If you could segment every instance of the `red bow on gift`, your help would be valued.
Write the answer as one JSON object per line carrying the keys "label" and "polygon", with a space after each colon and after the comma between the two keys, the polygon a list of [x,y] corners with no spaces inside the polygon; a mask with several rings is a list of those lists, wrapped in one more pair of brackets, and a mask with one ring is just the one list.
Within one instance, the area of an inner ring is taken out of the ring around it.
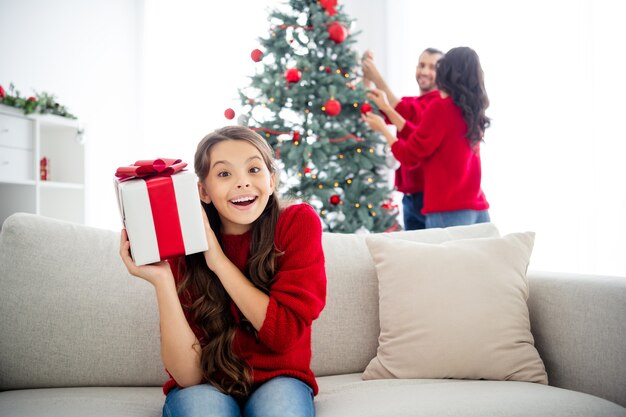
{"label": "red bow on gift", "polygon": [[175,159],[159,158],[161,159],[149,160],[144,160],[136,161],[132,166],[119,167],[114,175],[121,179],[136,178],[140,178],[158,175],[172,175],[180,171],[188,165],[180,159]]}

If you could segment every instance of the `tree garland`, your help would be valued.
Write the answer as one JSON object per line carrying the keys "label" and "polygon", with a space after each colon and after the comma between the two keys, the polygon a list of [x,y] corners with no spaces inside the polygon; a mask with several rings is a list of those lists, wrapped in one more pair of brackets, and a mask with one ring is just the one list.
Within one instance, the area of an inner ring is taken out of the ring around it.
{"label": "tree garland", "polygon": [[7,93],[0,84],[0,103],[12,107],[22,109],[25,114],[39,113],[40,114],[52,114],[72,119],[77,118],[67,110],[65,106],[59,104],[56,100],[55,96],[45,92],[37,93],[33,96],[26,97],[22,97],[19,91],[15,89],[14,85],[10,83]]}

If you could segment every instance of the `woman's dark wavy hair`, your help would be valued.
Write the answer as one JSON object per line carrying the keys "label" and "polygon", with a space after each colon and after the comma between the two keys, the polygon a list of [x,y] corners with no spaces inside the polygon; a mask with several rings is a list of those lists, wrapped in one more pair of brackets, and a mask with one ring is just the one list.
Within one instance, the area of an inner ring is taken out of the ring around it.
{"label": "woman's dark wavy hair", "polygon": [[[183,300],[190,300],[182,305],[188,315],[201,330],[200,346],[201,350],[201,363],[204,379],[224,393],[238,397],[246,397],[250,392],[252,381],[252,372],[244,361],[234,354],[232,346],[237,327],[230,310],[231,300],[216,274],[208,268],[203,253],[185,256],[185,264],[180,271],[185,275],[177,291]],[[250,254],[246,267],[246,275],[257,288],[268,294],[274,276],[276,252],[274,244],[275,227],[280,213],[280,203],[274,191],[260,217],[252,224]],[[264,139],[255,132],[242,126],[228,126],[215,131],[204,137],[199,144],[195,153],[194,164],[195,171],[200,181],[204,181],[209,173],[211,148],[218,143],[231,140],[245,141],[256,147],[260,152],[266,166],[277,182],[278,174],[271,148]],[[211,203],[207,204],[201,203],[221,245],[221,221],[215,206]]]}
{"label": "woman's dark wavy hair", "polygon": [[485,129],[490,126],[490,119],[484,114],[489,105],[489,101],[484,84],[484,75],[477,52],[468,47],[458,47],[450,50],[439,60],[437,65],[436,82],[438,89],[450,95],[454,103],[461,108],[463,116],[468,128],[466,136],[472,148],[482,141]]}

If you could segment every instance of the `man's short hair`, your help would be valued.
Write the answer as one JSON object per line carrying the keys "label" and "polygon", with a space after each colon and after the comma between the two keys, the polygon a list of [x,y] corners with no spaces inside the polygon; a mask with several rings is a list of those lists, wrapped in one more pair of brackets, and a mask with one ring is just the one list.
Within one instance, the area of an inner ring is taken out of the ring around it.
{"label": "man's short hair", "polygon": [[429,48],[431,47],[424,49],[423,53],[427,53],[432,55],[436,54],[443,55],[445,54],[441,51],[435,48]]}

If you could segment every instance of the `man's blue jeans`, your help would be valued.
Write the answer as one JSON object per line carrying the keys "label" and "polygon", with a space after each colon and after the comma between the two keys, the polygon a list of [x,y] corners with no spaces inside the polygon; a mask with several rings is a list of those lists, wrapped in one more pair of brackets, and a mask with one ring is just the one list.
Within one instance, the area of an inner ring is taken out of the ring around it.
{"label": "man's blue jeans", "polygon": [[442,212],[430,213],[426,214],[426,228],[442,228],[454,226],[467,225],[481,223],[490,222],[490,218],[488,210],[483,210],[479,211],[475,210],[457,210],[459,211]]}
{"label": "man's blue jeans", "polygon": [[423,200],[424,198],[422,192],[418,192],[411,194],[405,194],[402,200],[404,227],[405,230],[417,230],[425,228],[425,217],[421,212],[424,204]]}
{"label": "man's blue jeans", "polygon": [[242,403],[230,396],[222,393],[215,388],[207,384],[197,385],[182,389],[174,388],[168,393],[163,409],[163,417],[315,417],[315,411],[313,397],[313,390],[305,383],[297,379],[288,377],[276,377],[262,384]]}

